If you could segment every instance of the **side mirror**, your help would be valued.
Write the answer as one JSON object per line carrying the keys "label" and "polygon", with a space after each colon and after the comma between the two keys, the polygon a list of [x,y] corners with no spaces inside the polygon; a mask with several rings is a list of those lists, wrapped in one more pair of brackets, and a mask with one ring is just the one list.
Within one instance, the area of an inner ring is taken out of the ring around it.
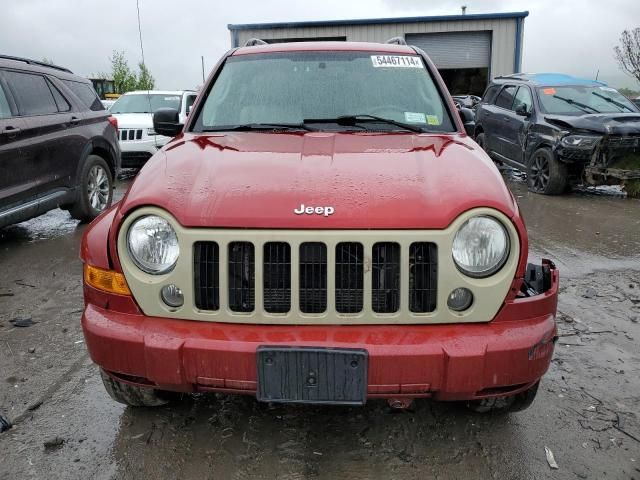
{"label": "side mirror", "polygon": [[153,126],[156,133],[163,136],[174,137],[182,131],[183,125],[179,123],[179,112],[177,109],[169,108],[161,108],[156,111],[153,116]]}
{"label": "side mirror", "polygon": [[527,111],[527,107],[526,104],[520,104],[516,107],[515,112],[518,116],[528,117],[530,114],[531,113]]}

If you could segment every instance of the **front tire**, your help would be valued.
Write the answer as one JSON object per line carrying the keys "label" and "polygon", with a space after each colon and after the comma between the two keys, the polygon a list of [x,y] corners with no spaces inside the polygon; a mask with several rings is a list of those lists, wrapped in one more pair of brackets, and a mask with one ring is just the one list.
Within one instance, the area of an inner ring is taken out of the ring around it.
{"label": "front tire", "polygon": [[78,196],[76,202],[70,206],[69,210],[72,217],[83,222],[88,222],[92,220],[105,210],[111,206],[113,195],[113,178],[110,170],[105,160],[97,155],[89,155],[85,161],[80,176],[80,180],[78,188]]}
{"label": "front tire", "polygon": [[568,182],[568,173],[567,166],[558,160],[548,148],[540,148],[533,153],[527,165],[527,185],[529,190],[533,192],[548,195],[559,195],[565,192]]}
{"label": "front tire", "polygon": [[156,389],[140,387],[117,381],[101,369],[100,373],[105,389],[112,399],[123,404],[134,407],[155,407],[167,404],[169,400],[161,397]]}
{"label": "front tire", "polygon": [[502,397],[496,397],[479,400],[470,401],[466,404],[469,409],[477,413],[509,413],[522,411],[528,408],[533,402],[537,394],[539,386],[539,381],[537,383],[525,391],[514,395]]}

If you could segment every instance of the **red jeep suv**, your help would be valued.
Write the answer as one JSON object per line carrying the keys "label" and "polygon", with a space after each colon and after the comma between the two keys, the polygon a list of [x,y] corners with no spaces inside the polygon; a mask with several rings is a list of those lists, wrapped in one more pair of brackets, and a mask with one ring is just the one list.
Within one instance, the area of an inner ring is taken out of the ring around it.
{"label": "red jeep suv", "polygon": [[179,125],[177,110],[159,110],[154,117],[155,132],[176,137],[148,161],[121,202],[97,219],[85,232],[81,250],[86,308],[82,320],[88,351],[101,370],[106,389],[115,400],[138,407],[166,403],[166,392],[218,392],[255,395],[259,401],[360,405],[373,398],[387,399],[392,406],[406,406],[413,398],[428,397],[438,400],[464,400],[477,411],[522,409],[530,404],[552,357],[559,276],[551,261],[527,265],[527,234],[517,204],[490,158],[464,132],[463,124],[434,65],[421,50],[403,44],[343,43],[266,44],[254,40],[251,45],[229,51],[214,69],[185,124]]}

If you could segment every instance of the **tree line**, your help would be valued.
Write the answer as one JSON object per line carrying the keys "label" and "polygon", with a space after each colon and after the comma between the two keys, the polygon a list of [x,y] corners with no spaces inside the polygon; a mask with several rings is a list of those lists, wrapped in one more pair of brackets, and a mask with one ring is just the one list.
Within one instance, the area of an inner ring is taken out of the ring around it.
{"label": "tree line", "polygon": [[129,65],[126,59],[124,51],[120,51],[114,50],[111,57],[109,59],[111,63],[111,73],[100,73],[93,77],[113,80],[114,84],[115,92],[121,94],[135,90],[153,90],[155,86],[155,79],[146,65],[142,62],[138,62],[138,71],[134,71]]}

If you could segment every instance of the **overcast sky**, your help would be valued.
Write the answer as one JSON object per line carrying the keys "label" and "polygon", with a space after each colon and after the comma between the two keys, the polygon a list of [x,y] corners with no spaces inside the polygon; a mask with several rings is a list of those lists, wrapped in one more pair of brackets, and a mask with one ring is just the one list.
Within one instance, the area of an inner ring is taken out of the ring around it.
{"label": "overcast sky", "polygon": [[[593,78],[599,68],[600,77],[614,86],[640,88],[634,80],[620,72],[613,57],[613,47],[617,44],[622,30],[640,27],[640,0],[583,0],[577,1],[543,0],[514,1],[502,0],[324,0],[320,3],[289,0],[181,0],[140,0],[143,41],[146,62],[155,78],[157,88],[172,89],[192,88],[202,83],[200,56],[204,55],[207,75],[217,59],[230,47],[229,23],[242,23],[460,14],[460,5],[467,4],[467,13],[511,12],[528,10],[530,14],[525,21],[523,71],[558,71]],[[141,57],[139,43],[135,0],[18,0],[0,0],[0,53],[41,59],[45,57],[84,76],[109,70],[109,57],[114,49],[124,50],[130,65],[136,65]]]}

